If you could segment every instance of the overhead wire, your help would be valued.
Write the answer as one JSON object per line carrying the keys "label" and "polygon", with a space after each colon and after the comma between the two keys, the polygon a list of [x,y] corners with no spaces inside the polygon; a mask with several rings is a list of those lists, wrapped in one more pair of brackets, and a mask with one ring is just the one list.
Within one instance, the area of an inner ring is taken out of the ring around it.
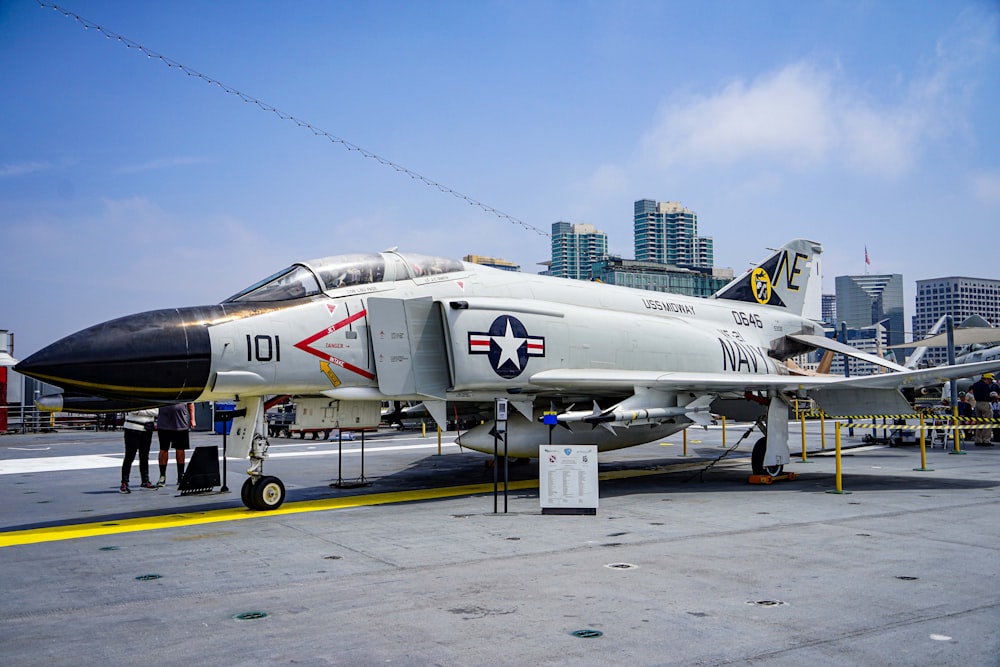
{"label": "overhead wire", "polygon": [[175,68],[190,76],[200,79],[206,83],[257,107],[261,110],[276,115],[279,119],[292,122],[297,126],[344,148],[392,169],[441,192],[450,195],[482,210],[487,213],[545,237],[551,237],[549,233],[500,210],[373,152],[320,128],[309,122],[239,90],[188,66],[152,50],[137,42],[117,33],[60,6],[38,0],[39,7],[52,9],[75,21],[88,30],[94,30],[111,40],[117,41],[129,49],[135,49],[153,60],[158,60],[169,68]]}

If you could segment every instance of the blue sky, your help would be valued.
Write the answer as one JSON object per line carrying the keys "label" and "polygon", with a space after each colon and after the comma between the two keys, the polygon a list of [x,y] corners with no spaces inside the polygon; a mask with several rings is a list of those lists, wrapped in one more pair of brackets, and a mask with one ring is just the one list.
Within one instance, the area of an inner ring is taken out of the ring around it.
{"label": "blue sky", "polygon": [[[545,2],[145,2],[61,0],[63,8],[187,67],[546,232],[555,221],[590,223],[608,233],[611,252],[632,257],[632,201],[642,198],[679,201],[699,214],[699,233],[715,238],[716,264],[740,271],[789,238],[802,236],[824,243],[825,291],[832,292],[835,275],[863,273],[867,245],[872,272],[903,273],[910,316],[914,280],[949,275],[1000,278],[1000,3],[985,0],[926,2]],[[391,247],[455,257],[473,253],[512,259],[533,272],[549,255],[549,240],[309,131],[30,0],[2,0],[0,4],[0,90],[4,90],[0,152],[0,328],[15,331],[18,358],[89,324],[141,310],[216,302],[298,259]]]}

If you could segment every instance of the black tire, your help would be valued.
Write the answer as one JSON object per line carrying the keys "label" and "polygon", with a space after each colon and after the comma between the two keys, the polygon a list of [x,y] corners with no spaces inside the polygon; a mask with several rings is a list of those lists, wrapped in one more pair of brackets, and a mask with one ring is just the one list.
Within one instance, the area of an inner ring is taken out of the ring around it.
{"label": "black tire", "polygon": [[783,465],[765,467],[764,462],[766,451],[766,438],[762,436],[754,445],[751,455],[751,467],[753,475],[767,475],[773,477],[780,475],[783,471]]}
{"label": "black tire", "polygon": [[248,476],[241,488],[241,499],[244,505],[249,509],[256,509],[253,505],[253,497],[252,493],[253,485],[253,478]]}
{"label": "black tire", "polygon": [[290,430],[286,427],[285,427],[280,430],[279,436],[283,438],[290,438],[291,436]]}
{"label": "black tire", "polygon": [[272,476],[263,476],[253,485],[252,494],[253,505],[252,509],[263,511],[275,510],[281,506],[285,498],[285,489],[280,479]]}

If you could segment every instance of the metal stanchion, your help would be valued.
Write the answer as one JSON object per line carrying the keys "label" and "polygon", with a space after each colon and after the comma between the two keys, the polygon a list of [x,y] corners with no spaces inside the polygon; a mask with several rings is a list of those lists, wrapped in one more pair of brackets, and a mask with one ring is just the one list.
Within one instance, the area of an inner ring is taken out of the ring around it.
{"label": "metal stanchion", "polygon": [[835,460],[836,464],[835,471],[835,490],[826,491],[827,493],[836,494],[847,494],[851,493],[843,490],[842,479],[841,441],[841,422],[837,421],[835,432]]}
{"label": "metal stanchion", "polygon": [[805,412],[800,412],[801,443],[801,463],[808,463],[806,443],[806,427]]}
{"label": "metal stanchion", "polygon": [[[961,446],[960,444],[962,437],[961,429],[959,428],[958,409],[957,405],[953,405],[953,409],[954,425],[955,425],[954,432],[954,450],[948,453],[951,455],[965,455],[966,453],[961,450]],[[953,382],[953,386],[957,384],[957,382]]]}
{"label": "metal stanchion", "polygon": [[920,444],[921,466],[920,468],[915,468],[914,471],[933,471],[925,466],[927,465],[926,458],[926,432],[924,427],[925,423],[923,415],[920,415]]}

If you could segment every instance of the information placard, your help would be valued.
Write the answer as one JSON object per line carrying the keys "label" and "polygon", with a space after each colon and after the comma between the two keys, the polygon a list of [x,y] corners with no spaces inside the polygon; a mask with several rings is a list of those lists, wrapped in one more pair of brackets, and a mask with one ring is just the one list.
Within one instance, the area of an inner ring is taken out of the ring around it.
{"label": "information placard", "polygon": [[597,457],[597,449],[596,445],[566,446],[539,445],[539,475],[540,503],[543,514],[596,514],[599,494]]}

